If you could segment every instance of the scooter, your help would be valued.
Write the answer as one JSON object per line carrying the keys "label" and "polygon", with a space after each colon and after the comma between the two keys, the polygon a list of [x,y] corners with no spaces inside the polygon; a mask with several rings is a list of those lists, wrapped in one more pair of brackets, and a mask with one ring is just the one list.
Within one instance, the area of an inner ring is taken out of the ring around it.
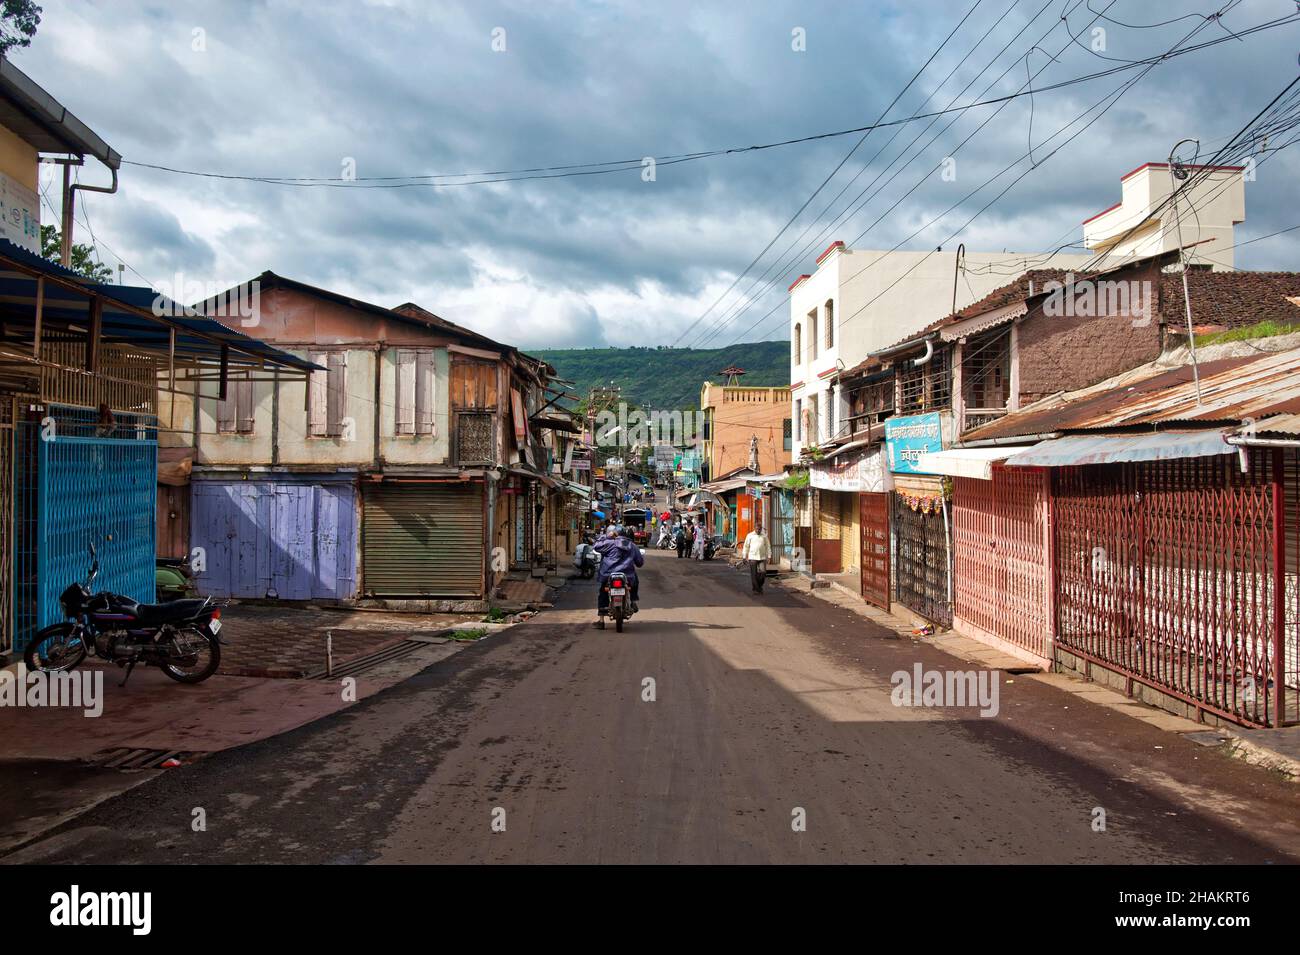
{"label": "scooter", "polygon": [[573,560],[573,566],[578,569],[583,579],[591,579],[595,574],[601,560],[601,556],[590,542],[585,541],[576,548]]}
{"label": "scooter", "polygon": [[180,599],[193,598],[198,596],[193,580],[193,572],[190,562],[190,558],[186,556],[181,558],[156,557],[155,579],[157,598],[161,603]]}
{"label": "scooter", "polygon": [[613,573],[603,586],[608,594],[608,603],[606,609],[601,613],[598,625],[599,629],[605,629],[604,616],[608,615],[614,619],[616,632],[622,632],[625,620],[629,619],[634,613],[631,607],[631,594],[626,575],[622,573]]}

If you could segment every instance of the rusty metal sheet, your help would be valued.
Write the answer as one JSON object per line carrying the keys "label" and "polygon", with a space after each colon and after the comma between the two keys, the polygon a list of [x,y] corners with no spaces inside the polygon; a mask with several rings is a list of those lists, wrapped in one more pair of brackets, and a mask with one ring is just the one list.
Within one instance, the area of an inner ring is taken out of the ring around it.
{"label": "rusty metal sheet", "polygon": [[1096,386],[1042,401],[1021,411],[1013,412],[965,436],[967,441],[1064,431],[1104,430],[1196,422],[1208,425],[1283,414],[1300,413],[1300,348],[1263,356],[1220,359],[1200,364],[1200,403],[1190,366],[1160,371],[1154,370],[1144,377],[1130,373],[1112,380],[1111,385]]}

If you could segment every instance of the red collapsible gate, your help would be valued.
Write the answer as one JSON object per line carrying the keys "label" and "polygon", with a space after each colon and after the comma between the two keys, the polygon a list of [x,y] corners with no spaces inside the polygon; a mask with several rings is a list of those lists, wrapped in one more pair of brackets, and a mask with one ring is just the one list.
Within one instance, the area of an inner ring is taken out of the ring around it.
{"label": "red collapsible gate", "polygon": [[953,506],[954,574],[954,629],[1003,642],[1008,650],[1047,668],[1051,666],[1051,585],[1046,471],[1030,468],[995,468],[991,480],[954,477]]}
{"label": "red collapsible gate", "polygon": [[1295,452],[1254,451],[1250,455],[1248,472],[1243,473],[1236,455],[1058,469],[1054,489],[1056,568],[1059,585],[1057,641],[1062,649],[1231,720],[1251,725],[1277,725],[1297,721],[1297,582],[1300,578]]}

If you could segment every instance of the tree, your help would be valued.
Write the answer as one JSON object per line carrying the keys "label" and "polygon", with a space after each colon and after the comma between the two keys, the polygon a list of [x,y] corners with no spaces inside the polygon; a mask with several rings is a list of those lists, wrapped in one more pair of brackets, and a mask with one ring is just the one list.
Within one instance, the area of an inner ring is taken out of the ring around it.
{"label": "tree", "polygon": [[0,4],[0,56],[6,56],[12,48],[28,48],[41,20],[42,9],[30,0],[3,0]]}
{"label": "tree", "polygon": [[[71,270],[93,281],[104,283],[112,279],[113,273],[112,268],[96,261],[96,254],[93,246],[77,243],[72,246],[70,258],[70,266]],[[61,236],[59,231],[54,225],[42,225],[41,230],[41,255],[52,262],[61,262]]]}

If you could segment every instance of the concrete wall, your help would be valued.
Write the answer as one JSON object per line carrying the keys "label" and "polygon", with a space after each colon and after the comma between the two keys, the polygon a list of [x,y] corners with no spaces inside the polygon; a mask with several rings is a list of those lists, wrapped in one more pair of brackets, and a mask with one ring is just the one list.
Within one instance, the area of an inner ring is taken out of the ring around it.
{"label": "concrete wall", "polygon": [[[38,166],[38,153],[35,147],[4,127],[0,125],[0,173],[34,191],[38,190],[39,183]],[[55,166],[59,174],[61,183],[62,170]]]}
{"label": "concrete wall", "polygon": [[1121,202],[1083,222],[1084,242],[1089,249],[1110,251],[1106,266],[1122,262],[1125,258],[1147,256],[1192,246],[1188,253],[1190,262],[1209,264],[1215,272],[1233,270],[1234,225],[1245,220],[1245,187],[1243,167],[1196,168],[1197,182],[1173,205],[1147,221],[1143,221],[1167,199],[1181,182],[1172,177],[1167,163],[1151,163],[1132,171],[1121,178]]}

